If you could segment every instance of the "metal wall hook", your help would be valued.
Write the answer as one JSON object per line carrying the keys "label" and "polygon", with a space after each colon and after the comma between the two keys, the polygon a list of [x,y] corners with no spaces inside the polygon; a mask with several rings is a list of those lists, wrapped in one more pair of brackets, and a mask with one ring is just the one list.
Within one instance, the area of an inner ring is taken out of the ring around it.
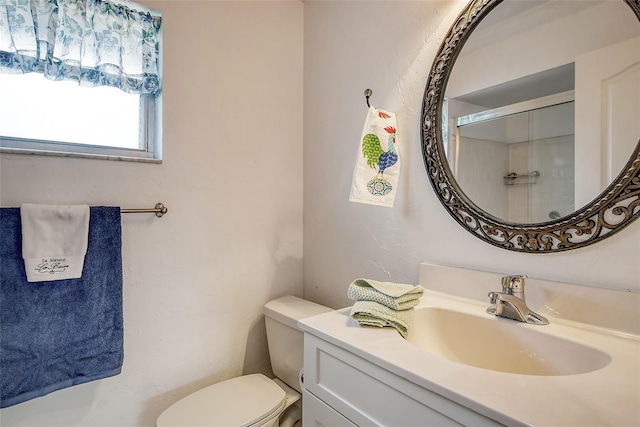
{"label": "metal wall hook", "polygon": [[373,93],[371,89],[367,88],[368,89],[365,89],[364,93],[366,100],[367,106],[370,107],[370,104],[369,99]]}

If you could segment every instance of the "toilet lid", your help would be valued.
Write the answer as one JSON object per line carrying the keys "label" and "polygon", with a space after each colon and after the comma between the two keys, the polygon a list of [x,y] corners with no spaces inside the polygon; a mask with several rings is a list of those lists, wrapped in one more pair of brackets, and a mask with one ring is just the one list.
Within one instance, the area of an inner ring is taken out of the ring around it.
{"label": "toilet lid", "polygon": [[274,382],[262,374],[254,374],[234,378],[215,384],[200,390],[180,400],[164,411],[157,420],[156,427],[187,426],[233,426],[244,427],[249,426],[283,408],[285,404],[285,391]]}

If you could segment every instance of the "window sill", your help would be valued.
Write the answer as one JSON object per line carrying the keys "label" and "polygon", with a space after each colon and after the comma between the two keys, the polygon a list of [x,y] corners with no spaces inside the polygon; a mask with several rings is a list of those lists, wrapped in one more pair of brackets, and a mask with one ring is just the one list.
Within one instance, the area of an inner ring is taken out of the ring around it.
{"label": "window sill", "polygon": [[41,150],[0,147],[0,153],[28,155],[37,155],[61,157],[80,158],[103,160],[122,161],[126,161],[142,163],[147,163],[162,164],[162,159],[140,157],[136,157],[124,155],[98,154],[94,154],[71,152],[65,152]]}

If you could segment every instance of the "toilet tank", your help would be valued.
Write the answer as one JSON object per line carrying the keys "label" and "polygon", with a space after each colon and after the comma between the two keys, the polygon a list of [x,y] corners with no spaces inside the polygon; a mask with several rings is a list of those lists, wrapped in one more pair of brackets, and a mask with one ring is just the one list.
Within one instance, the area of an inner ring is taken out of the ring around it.
{"label": "toilet tank", "polygon": [[300,392],[299,377],[303,364],[303,333],[297,326],[297,320],[331,311],[333,309],[293,296],[284,296],[267,303],[264,308],[268,345],[272,369],[275,375],[286,384]]}

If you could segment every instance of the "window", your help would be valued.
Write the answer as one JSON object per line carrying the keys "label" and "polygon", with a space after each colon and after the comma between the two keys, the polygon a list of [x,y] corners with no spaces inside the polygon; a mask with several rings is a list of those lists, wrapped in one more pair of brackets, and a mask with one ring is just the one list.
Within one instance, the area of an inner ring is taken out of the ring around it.
{"label": "window", "polygon": [[147,95],[129,94],[116,88],[105,86],[92,88],[80,86],[75,82],[47,80],[42,74],[30,73],[26,74],[0,74],[0,147],[6,152],[23,152],[47,154],[59,153],[65,155],[104,156],[121,159],[160,159],[160,134],[156,119],[159,100]]}
{"label": "window", "polygon": [[[160,136],[161,110],[160,75],[160,15],[153,16],[147,11],[141,12],[122,4],[101,0],[33,0],[20,10],[20,5],[0,11],[0,151],[159,162],[161,158]],[[50,31],[40,29],[36,23],[58,21],[54,41]],[[128,34],[115,33],[126,25]],[[15,23],[25,23],[18,34]]]}

